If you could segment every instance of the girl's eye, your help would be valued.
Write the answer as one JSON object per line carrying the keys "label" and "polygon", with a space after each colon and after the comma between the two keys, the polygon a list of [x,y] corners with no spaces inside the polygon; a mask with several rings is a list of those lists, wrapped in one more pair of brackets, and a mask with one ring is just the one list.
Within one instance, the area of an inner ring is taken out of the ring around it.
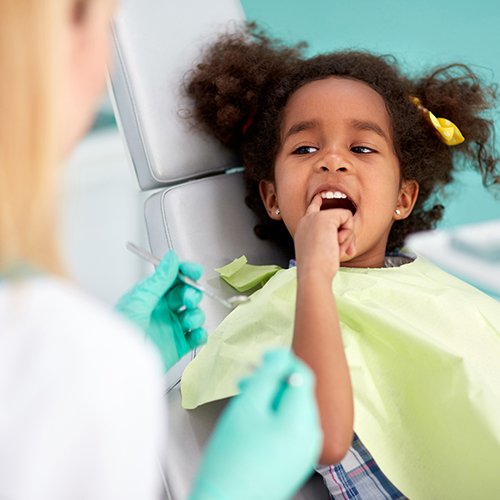
{"label": "girl's eye", "polygon": [[293,151],[293,154],[300,155],[305,155],[315,153],[318,149],[318,148],[311,146],[300,146]]}
{"label": "girl's eye", "polygon": [[358,154],[366,154],[373,153],[377,152],[373,149],[365,146],[355,146],[351,148],[351,151]]}

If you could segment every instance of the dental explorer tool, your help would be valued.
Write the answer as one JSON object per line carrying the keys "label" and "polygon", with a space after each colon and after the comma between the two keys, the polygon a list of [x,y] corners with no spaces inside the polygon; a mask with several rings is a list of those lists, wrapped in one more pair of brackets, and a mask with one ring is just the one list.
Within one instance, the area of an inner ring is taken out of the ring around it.
{"label": "dental explorer tool", "polygon": [[[200,291],[204,294],[228,308],[231,309],[242,303],[249,301],[250,297],[243,295],[235,295],[225,299],[208,290],[193,280],[179,272],[178,275],[178,279],[187,285]],[[129,241],[126,245],[126,248],[153,265],[158,266],[161,261],[156,257],[146,250]]]}

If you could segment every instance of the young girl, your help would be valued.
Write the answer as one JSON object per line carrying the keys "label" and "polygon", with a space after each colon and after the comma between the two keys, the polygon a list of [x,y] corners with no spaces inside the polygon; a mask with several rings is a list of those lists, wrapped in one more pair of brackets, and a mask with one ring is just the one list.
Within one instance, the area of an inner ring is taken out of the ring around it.
{"label": "young girl", "polygon": [[[296,270],[279,272],[250,302],[227,317],[183,376],[183,404],[188,407],[236,393],[219,382],[222,377],[234,378],[246,365],[256,344],[291,342],[294,352],[312,367],[318,379],[316,392],[325,436],[321,463],[337,463],[347,456],[339,466],[321,469],[332,494],[344,498],[399,497],[403,496],[380,471],[353,432],[353,381],[356,410],[356,430],[400,489],[412,498],[466,495],[477,487],[494,488],[500,483],[489,466],[471,482],[448,456],[468,455],[475,444],[498,463],[500,435],[499,427],[458,444],[453,439],[481,420],[467,401],[467,380],[461,373],[445,371],[467,355],[479,365],[494,366],[499,355],[500,309],[496,302],[421,260],[397,254],[408,233],[431,228],[442,216],[443,206],[432,202],[436,190],[450,182],[456,167],[467,160],[482,174],[485,184],[500,183],[491,122],[481,115],[494,102],[494,87],[483,86],[468,67],[458,64],[442,67],[415,81],[402,76],[394,59],[350,51],[303,58],[301,47],[289,48],[251,29],[218,39],[190,78],[187,89],[194,102],[194,117],[203,128],[241,155],[245,169],[247,203],[261,219],[255,230],[260,237],[275,240],[296,260]],[[494,416],[500,416],[500,394],[482,394]],[[464,339],[468,329],[478,332],[473,353]],[[482,375],[500,381],[500,373],[487,369]],[[465,407],[464,413],[451,424],[448,419]],[[455,348],[459,356],[446,358]],[[479,320],[470,310],[481,310]],[[431,443],[429,431],[438,433]],[[436,412],[443,421],[435,425]],[[436,457],[439,468],[428,457]],[[468,311],[464,302],[474,303]]]}

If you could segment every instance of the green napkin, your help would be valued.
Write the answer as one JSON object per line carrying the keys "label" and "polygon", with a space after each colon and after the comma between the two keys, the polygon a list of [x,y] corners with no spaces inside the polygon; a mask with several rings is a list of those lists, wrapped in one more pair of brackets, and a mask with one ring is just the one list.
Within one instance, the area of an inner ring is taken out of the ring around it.
{"label": "green napkin", "polygon": [[214,270],[220,274],[220,277],[239,292],[245,292],[257,287],[261,287],[277,272],[282,268],[276,265],[269,265],[259,266],[248,264],[245,255],[222,267]]}

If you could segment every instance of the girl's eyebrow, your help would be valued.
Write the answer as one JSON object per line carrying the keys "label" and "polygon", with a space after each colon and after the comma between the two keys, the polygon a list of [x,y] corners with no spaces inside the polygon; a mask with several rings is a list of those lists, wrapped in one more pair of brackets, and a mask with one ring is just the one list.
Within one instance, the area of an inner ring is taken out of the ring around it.
{"label": "girl's eyebrow", "polygon": [[305,120],[307,121],[302,121],[295,124],[291,126],[289,130],[286,133],[283,140],[285,140],[289,137],[300,132],[316,128],[320,125],[318,120]]}
{"label": "girl's eyebrow", "polygon": [[376,123],[372,121],[367,120],[363,120],[351,119],[350,124],[354,129],[362,131],[371,131],[375,133],[383,138],[387,141],[389,140],[386,134],[380,126]]}
{"label": "girl's eyebrow", "polygon": [[[383,131],[382,127],[375,122],[368,120],[351,119],[349,123],[351,127],[357,130],[364,131],[371,131],[375,133],[383,138],[387,141],[389,140],[386,133]],[[310,130],[319,127],[319,121],[315,119],[311,120],[306,120],[296,123],[289,128],[284,137],[284,140],[291,136],[299,133],[303,131]]]}

